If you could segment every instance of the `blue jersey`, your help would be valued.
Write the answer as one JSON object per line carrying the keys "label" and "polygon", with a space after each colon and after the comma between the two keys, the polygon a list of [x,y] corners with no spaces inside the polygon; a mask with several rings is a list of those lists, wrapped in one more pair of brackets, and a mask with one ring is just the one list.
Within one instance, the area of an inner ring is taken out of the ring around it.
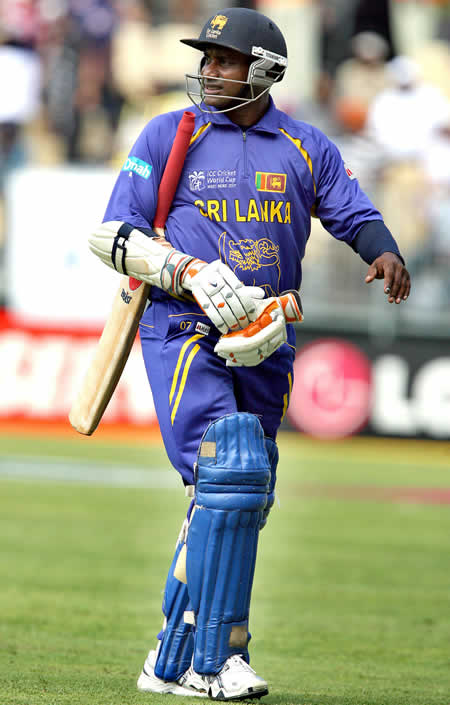
{"label": "blue jersey", "polygon": [[[337,148],[322,132],[310,125],[293,119],[277,109],[271,98],[269,108],[257,123],[244,131],[221,113],[203,113],[195,106],[195,127],[179,183],[166,224],[166,238],[175,248],[206,261],[222,259],[245,284],[263,286],[268,297],[286,290],[301,288],[301,265],[311,228],[311,217],[317,217],[333,236],[350,244],[366,221],[383,219],[346,166]],[[119,175],[103,219],[124,221],[137,227],[151,228],[156,208],[158,188],[183,110],[161,115],[149,122],[136,141]]]}

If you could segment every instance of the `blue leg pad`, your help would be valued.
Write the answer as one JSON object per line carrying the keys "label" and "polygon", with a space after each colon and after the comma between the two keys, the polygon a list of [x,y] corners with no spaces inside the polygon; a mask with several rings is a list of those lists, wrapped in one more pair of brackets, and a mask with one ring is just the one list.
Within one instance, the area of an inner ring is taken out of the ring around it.
{"label": "blue leg pad", "polygon": [[227,659],[234,654],[242,655],[248,662],[248,617],[260,526],[267,501],[270,471],[262,427],[256,416],[246,413],[234,413],[219,419],[208,426],[200,445],[196,470],[196,504],[188,531],[186,568],[189,594],[195,619],[194,670],[199,673],[212,675],[218,673]]}
{"label": "blue leg pad", "polygon": [[168,681],[176,681],[190,667],[194,646],[194,639],[193,626],[184,622],[184,612],[192,610],[189,600],[187,585],[174,577],[174,571],[177,560],[184,543],[180,542],[177,547],[173,561],[168,574],[163,601],[163,610],[166,620],[164,629],[159,636],[161,640],[154,671],[158,677]]}
{"label": "blue leg pad", "polygon": [[275,500],[276,473],[279,457],[278,449],[276,443],[270,438],[266,437],[265,440],[266,449],[270,465],[270,473],[271,473],[266,507],[263,513],[263,519],[260,527],[261,529],[266,525],[268,516]]}

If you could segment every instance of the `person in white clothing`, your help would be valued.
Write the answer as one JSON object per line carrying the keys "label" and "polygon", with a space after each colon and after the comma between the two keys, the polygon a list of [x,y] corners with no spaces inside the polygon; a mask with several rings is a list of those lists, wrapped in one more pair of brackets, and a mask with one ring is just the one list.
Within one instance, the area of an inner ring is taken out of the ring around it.
{"label": "person in white clothing", "polygon": [[392,85],[377,95],[369,108],[367,122],[368,135],[381,148],[385,161],[420,161],[431,135],[448,104],[447,100],[436,87],[422,81],[419,67],[412,59],[400,55],[387,64],[388,75]]}

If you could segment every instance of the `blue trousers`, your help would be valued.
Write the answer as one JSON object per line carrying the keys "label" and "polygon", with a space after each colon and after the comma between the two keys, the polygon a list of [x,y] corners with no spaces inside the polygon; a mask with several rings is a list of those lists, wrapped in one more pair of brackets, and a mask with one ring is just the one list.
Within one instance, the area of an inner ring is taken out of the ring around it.
{"label": "blue trousers", "polygon": [[288,325],[288,343],[284,344],[268,359],[256,367],[229,368],[213,351],[220,333],[195,304],[168,297],[155,289],[154,300],[141,318],[140,333],[143,356],[166,452],[172,464],[182,476],[184,484],[194,484],[193,470],[201,438],[209,423],[225,415],[240,411],[252,413],[258,416],[266,436],[275,440],[277,431],[288,406],[293,380],[293,365],[295,354],[295,331]]}

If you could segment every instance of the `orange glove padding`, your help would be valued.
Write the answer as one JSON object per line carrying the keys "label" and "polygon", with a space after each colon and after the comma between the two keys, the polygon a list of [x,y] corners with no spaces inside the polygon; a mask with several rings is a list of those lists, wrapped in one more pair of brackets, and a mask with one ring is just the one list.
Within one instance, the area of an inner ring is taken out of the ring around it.
{"label": "orange glove padding", "polygon": [[291,323],[304,320],[300,296],[297,291],[288,291],[278,297],[270,298],[257,303],[262,309],[255,321],[242,330],[222,335],[215,347],[215,352],[226,361],[227,366],[256,366],[275,352],[287,339],[286,323]]}

